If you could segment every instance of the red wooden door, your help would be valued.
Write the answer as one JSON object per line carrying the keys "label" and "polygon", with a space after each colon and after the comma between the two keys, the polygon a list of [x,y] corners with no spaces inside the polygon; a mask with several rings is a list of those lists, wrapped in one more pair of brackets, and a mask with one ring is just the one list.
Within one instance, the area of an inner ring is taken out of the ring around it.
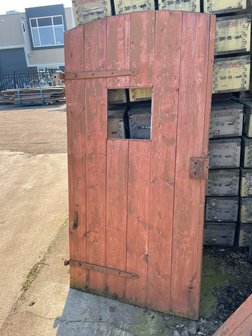
{"label": "red wooden door", "polygon": [[[67,91],[68,152],[69,162],[70,263],[71,287],[86,290],[158,310],[197,319],[199,309],[205,187],[205,179],[193,179],[189,175],[191,157],[203,157],[207,155],[213,57],[213,49],[215,18],[208,15],[202,14],[162,11],[149,11],[117,16],[95,21],[68,31],[65,35],[65,51]],[[107,139],[107,92],[110,88],[151,87],[153,91],[152,108],[152,140],[129,140]]]}

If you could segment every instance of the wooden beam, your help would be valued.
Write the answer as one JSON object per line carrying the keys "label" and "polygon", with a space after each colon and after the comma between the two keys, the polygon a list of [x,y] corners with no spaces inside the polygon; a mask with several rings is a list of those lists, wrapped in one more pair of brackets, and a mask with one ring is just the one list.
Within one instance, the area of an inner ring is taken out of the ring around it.
{"label": "wooden beam", "polygon": [[213,336],[248,336],[252,334],[252,294],[236,311],[219,329],[215,332]]}

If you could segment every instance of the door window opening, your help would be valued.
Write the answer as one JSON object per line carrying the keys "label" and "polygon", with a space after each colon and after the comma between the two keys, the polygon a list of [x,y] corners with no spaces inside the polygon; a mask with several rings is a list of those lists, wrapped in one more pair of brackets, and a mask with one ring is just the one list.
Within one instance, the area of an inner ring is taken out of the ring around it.
{"label": "door window opening", "polygon": [[107,135],[108,139],[137,139],[150,140],[151,138],[152,103],[152,88],[130,88],[126,89],[108,89],[108,94]]}

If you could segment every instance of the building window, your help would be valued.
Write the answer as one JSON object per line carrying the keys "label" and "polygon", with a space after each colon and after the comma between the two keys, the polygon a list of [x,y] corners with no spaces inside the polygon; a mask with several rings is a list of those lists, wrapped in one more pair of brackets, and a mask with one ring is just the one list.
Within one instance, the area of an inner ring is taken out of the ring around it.
{"label": "building window", "polygon": [[48,47],[53,46],[64,45],[64,27],[62,14],[58,16],[44,17],[34,18],[30,18],[30,25],[33,44],[34,47]]}

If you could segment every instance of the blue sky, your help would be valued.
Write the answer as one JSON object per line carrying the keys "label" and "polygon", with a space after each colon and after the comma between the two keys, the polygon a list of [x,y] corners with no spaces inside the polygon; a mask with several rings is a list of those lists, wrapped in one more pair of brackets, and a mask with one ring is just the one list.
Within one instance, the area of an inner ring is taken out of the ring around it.
{"label": "blue sky", "polygon": [[72,2],[70,0],[24,0],[0,0],[0,14],[4,14],[7,12],[5,11],[14,10],[21,12],[23,12],[26,7],[33,7],[50,5],[59,4],[64,4],[65,7],[71,7]]}

